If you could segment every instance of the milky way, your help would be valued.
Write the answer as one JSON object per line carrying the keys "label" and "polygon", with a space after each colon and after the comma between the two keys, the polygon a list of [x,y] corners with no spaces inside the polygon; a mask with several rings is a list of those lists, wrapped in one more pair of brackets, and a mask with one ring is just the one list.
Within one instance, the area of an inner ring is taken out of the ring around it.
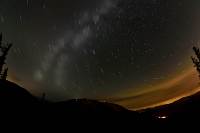
{"label": "milky way", "polygon": [[[159,0],[101,0],[44,0],[0,0],[0,30],[4,35],[4,39],[15,44],[8,59],[9,75],[10,79],[26,88],[35,95],[39,96],[45,92],[50,100],[64,100],[74,98],[87,98],[109,100],[123,105],[132,109],[145,107],[158,104],[197,91],[197,80],[191,64],[190,57],[192,53],[191,46],[199,44],[200,32],[199,28],[200,16],[199,11],[200,4],[198,1],[178,0],[169,1]],[[185,88],[181,85],[188,79],[189,85]],[[191,86],[191,91],[188,91]]]}

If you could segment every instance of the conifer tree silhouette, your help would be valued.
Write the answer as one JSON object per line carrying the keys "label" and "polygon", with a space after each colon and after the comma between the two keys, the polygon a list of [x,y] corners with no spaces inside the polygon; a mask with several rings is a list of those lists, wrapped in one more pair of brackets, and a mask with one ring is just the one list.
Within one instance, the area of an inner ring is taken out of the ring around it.
{"label": "conifer tree silhouette", "polygon": [[195,52],[195,56],[197,57],[193,57],[193,55],[191,58],[193,62],[194,66],[195,68],[196,66],[196,69],[199,74],[199,79],[200,77],[200,49],[196,47],[193,47],[193,51]]}
{"label": "conifer tree silhouette", "polygon": [[2,75],[1,79],[3,80],[7,80],[8,72],[8,68],[5,68],[5,69]]}
{"label": "conifer tree silhouette", "polygon": [[0,47],[2,44],[2,33],[0,33]]}
{"label": "conifer tree silhouette", "polygon": [[6,60],[8,53],[12,46],[12,44],[10,43],[3,43],[2,38],[2,32],[0,35],[0,54],[1,52],[0,57],[0,76],[1,74],[0,79],[2,80],[6,80],[8,71],[8,69],[7,67],[3,73],[3,71],[5,63],[6,65]]}
{"label": "conifer tree silhouette", "polygon": [[46,94],[44,92],[42,95],[41,102],[44,103],[45,103],[46,99]]}

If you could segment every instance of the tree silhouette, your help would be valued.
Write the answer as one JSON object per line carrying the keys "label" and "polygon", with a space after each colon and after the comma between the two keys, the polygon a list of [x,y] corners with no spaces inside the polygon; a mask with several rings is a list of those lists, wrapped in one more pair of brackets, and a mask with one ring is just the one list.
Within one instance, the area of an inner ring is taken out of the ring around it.
{"label": "tree silhouette", "polygon": [[3,80],[7,80],[8,72],[8,68],[5,68],[5,69],[2,75],[1,79]]}
{"label": "tree silhouette", "polygon": [[1,74],[0,79],[2,80],[6,80],[8,71],[8,68],[5,69],[3,73],[3,71],[5,63],[6,65],[6,60],[8,53],[12,46],[12,44],[10,43],[3,43],[2,38],[2,34],[0,34],[0,54],[1,52],[0,59],[0,76]]}
{"label": "tree silhouette", "polygon": [[0,33],[0,47],[2,44],[2,33]]}
{"label": "tree silhouette", "polygon": [[200,77],[200,49],[196,47],[193,47],[193,51],[195,52],[196,57],[191,56],[193,57],[191,57],[194,64],[194,67],[196,67],[196,69],[199,74],[199,79]]}
{"label": "tree silhouette", "polygon": [[41,102],[44,103],[45,103],[46,99],[46,94],[44,92],[42,95]]}

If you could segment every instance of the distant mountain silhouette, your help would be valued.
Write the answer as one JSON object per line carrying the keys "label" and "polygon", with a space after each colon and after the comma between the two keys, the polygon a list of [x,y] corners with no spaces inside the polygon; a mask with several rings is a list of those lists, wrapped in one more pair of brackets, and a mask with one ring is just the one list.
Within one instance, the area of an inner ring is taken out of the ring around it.
{"label": "distant mountain silhouette", "polygon": [[21,87],[16,84],[9,81],[0,80],[0,105],[7,105],[11,106],[22,105],[31,105],[36,103],[41,106],[41,105],[52,109],[57,110],[68,111],[68,112],[72,111],[79,112],[128,112],[130,111],[118,105],[110,103],[102,102],[96,101],[98,100],[80,99],[74,99],[67,101],[60,102],[54,103],[55,102],[50,102],[44,101],[46,102],[41,101],[37,98],[33,96],[25,89]]}
{"label": "distant mountain silhouette", "polygon": [[[18,115],[19,111],[21,115],[25,113],[31,116],[28,117],[33,117],[34,115],[38,116],[42,118],[55,118],[64,120],[72,116],[78,116],[76,115],[85,116],[91,115],[95,118],[99,116],[99,114],[107,114],[107,116],[114,116],[114,118],[119,118],[123,114],[123,118],[128,118],[126,119],[137,121],[138,123],[151,122],[159,123],[165,122],[165,124],[169,122],[170,123],[175,120],[190,119],[197,118],[195,117],[200,117],[200,92],[194,95],[189,97],[183,98],[171,104],[149,109],[138,111],[140,112],[131,111],[125,108],[115,104],[104,102],[100,102],[96,100],[82,99],[75,99],[67,101],[59,102],[55,102],[42,101],[37,98],[33,96],[27,91],[23,88],[19,86],[14,83],[7,81],[0,81],[0,108],[1,106],[0,112],[4,111],[4,114],[10,112],[13,116]],[[13,112],[14,109],[14,114]]]}
{"label": "distant mountain silhouette", "polygon": [[104,102],[100,102],[96,100],[82,99],[74,99],[69,101],[54,103],[52,105],[53,109],[57,110],[55,111],[70,112],[81,112],[85,113],[90,112],[103,113],[122,112],[126,113],[130,112],[130,111],[118,105],[110,103]]}
{"label": "distant mountain silhouette", "polygon": [[157,107],[149,109],[148,109],[141,111],[147,116],[151,116],[152,119],[164,117],[169,121],[178,120],[187,119],[191,119],[200,118],[200,92],[188,97],[185,97],[175,102],[170,104]]}

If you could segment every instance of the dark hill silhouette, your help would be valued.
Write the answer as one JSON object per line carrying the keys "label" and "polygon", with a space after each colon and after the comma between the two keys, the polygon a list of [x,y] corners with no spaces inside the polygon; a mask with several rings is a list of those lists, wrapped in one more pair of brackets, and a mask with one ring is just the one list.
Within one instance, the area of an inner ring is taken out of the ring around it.
{"label": "dark hill silhouette", "polygon": [[166,119],[170,121],[175,120],[192,119],[199,118],[200,116],[200,92],[188,97],[185,97],[175,102],[170,104],[157,107],[149,109],[147,109],[142,111],[145,116],[149,116],[153,119],[158,119],[158,117],[166,116],[167,117]]}
{"label": "dark hill silhouette", "polygon": [[19,86],[14,83],[4,80],[0,80],[0,104],[7,105],[5,104],[18,105],[35,103],[38,100],[33,96],[27,91],[23,88]]}
{"label": "dark hill silhouette", "polygon": [[104,102],[100,102],[96,100],[82,99],[74,99],[67,101],[59,102],[55,103],[46,101],[42,101],[37,98],[33,96],[25,89],[16,84],[9,81],[4,80],[0,80],[0,104],[3,105],[15,106],[22,105],[31,105],[31,106],[36,103],[41,106],[44,106],[48,108],[49,109],[59,110],[66,111],[71,112],[69,111],[82,112],[130,112],[130,111],[118,105],[110,103]]}
{"label": "dark hill silhouette", "polygon": [[60,102],[55,102],[57,103],[47,101],[37,100],[40,99],[33,96],[27,91],[23,88],[11,82],[7,81],[0,81],[0,117],[2,116],[13,117],[17,119],[21,118],[21,116],[25,116],[29,119],[39,119],[45,121],[50,118],[60,120],[64,120],[64,121],[70,118],[71,117],[75,117],[79,116],[78,119],[84,117],[84,119],[90,118],[90,116],[94,116],[92,118],[96,119],[101,118],[101,115],[104,114],[104,119],[111,120],[120,118],[120,114],[124,114],[122,118],[127,118],[132,119],[138,121],[140,121],[140,114],[137,112],[130,111],[125,108],[115,104],[104,102],[100,102],[96,100],[82,99],[76,99]]}
{"label": "dark hill silhouette", "polygon": [[[165,124],[168,122],[170,123],[175,120],[189,119],[193,119],[199,117],[200,117],[200,92],[192,96],[186,97],[179,100],[171,104],[149,109],[143,110],[138,112],[130,111],[125,108],[115,104],[104,102],[100,102],[96,100],[82,99],[75,99],[67,101],[52,103],[54,102],[43,101],[39,100],[23,88],[19,86],[14,83],[7,81],[0,81],[0,106],[1,108],[0,113],[2,110],[10,112],[14,115],[18,115],[18,110],[22,114],[26,113],[29,117],[38,116],[42,118],[55,118],[64,120],[70,117],[75,116],[94,116],[95,119],[100,114],[108,114],[106,116],[114,116],[114,118],[119,118],[124,113],[123,118],[127,118],[129,120],[133,120],[139,123],[150,122],[161,123],[161,125],[164,120]],[[14,109],[15,114],[12,112]],[[165,120],[162,119],[166,116]]]}
{"label": "dark hill silhouette", "polygon": [[60,102],[52,104],[54,109],[58,111],[61,110],[65,112],[86,112],[84,113],[91,112],[103,113],[107,112],[109,113],[116,112],[122,112],[126,113],[130,112],[130,111],[118,105],[106,102],[100,102],[96,100],[82,99],[74,99],[72,100],[67,101],[63,102]]}

